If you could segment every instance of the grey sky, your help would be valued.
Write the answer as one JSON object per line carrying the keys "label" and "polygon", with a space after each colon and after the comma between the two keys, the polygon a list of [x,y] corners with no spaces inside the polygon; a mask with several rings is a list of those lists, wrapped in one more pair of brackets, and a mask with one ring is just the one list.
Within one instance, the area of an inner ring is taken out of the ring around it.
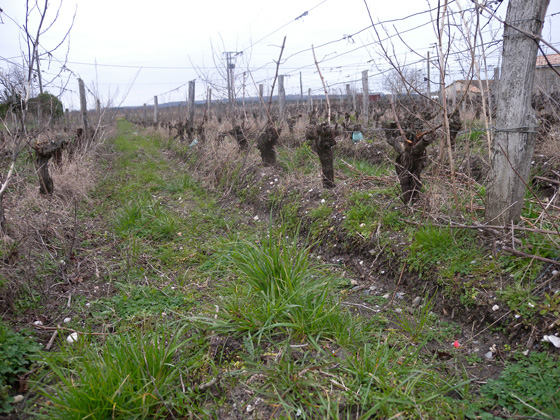
{"label": "grey sky", "polygon": [[[160,103],[185,100],[188,80],[196,80],[197,99],[205,99],[207,79],[224,86],[215,67],[224,68],[223,51],[244,52],[236,58],[237,88],[241,97],[244,71],[246,96],[255,95],[259,83],[264,83],[266,92],[272,83],[283,37],[287,37],[280,73],[286,75],[287,94],[300,94],[300,71],[305,94],[310,87],[315,95],[323,92],[310,49],[313,43],[324,76],[331,92],[339,92],[348,83],[361,90],[360,75],[363,70],[370,70],[370,90],[381,91],[384,73],[390,66],[382,56],[363,0],[285,0],[281,2],[264,0],[149,1],[141,0],[63,0],[61,13],[53,28],[40,38],[42,50],[51,48],[58,43],[77,12],[69,42],[56,51],[52,59],[45,58],[41,64],[45,79],[59,72],[68,51],[67,71],[62,72],[68,83],[61,97],[67,108],[78,107],[76,76],[81,76],[91,92],[99,96],[103,103],[138,105],[151,102],[156,94]],[[374,22],[387,22],[379,31],[381,38],[392,37],[384,43],[400,64],[425,71],[428,50],[434,58],[436,38],[431,20],[436,14],[427,10],[437,7],[437,0],[367,0]],[[9,62],[22,63],[21,52],[24,48],[21,29],[14,22],[24,24],[24,0],[0,0],[0,6],[4,11],[0,28],[0,67],[6,69]],[[457,33],[453,41],[447,81],[462,78],[465,59],[461,52],[466,46]],[[559,46],[560,0],[551,0],[543,35],[546,39]],[[484,28],[490,70],[498,63],[500,47],[491,43],[494,35],[499,41],[500,24],[493,21]],[[60,94],[60,82],[47,88],[51,93]],[[50,21],[60,0],[51,0]],[[505,17],[507,5],[505,0],[498,10],[500,17]],[[473,4],[469,1],[459,0],[465,10]],[[214,89],[213,95],[216,100],[221,94]],[[452,2],[451,7],[457,12],[457,5]]]}

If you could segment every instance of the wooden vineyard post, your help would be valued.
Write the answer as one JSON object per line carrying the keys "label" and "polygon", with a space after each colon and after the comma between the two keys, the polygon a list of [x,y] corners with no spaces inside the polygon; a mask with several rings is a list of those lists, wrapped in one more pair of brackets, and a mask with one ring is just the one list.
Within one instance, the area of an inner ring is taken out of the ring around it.
{"label": "wooden vineyard post", "polygon": [[362,73],[362,88],[363,92],[362,96],[362,103],[363,107],[362,112],[363,117],[364,125],[367,126],[369,119],[369,93],[368,74],[368,70],[364,70]]}
{"label": "wooden vineyard post", "polygon": [[158,120],[158,100],[157,96],[154,96],[154,123],[157,124]]}
{"label": "wooden vineyard post", "polygon": [[85,88],[84,83],[82,79],[78,79],[79,88],[80,102],[81,113],[83,132],[83,138],[87,143],[88,139],[88,131],[87,108],[87,104],[86,99]]}
{"label": "wooden vineyard post", "polygon": [[278,78],[278,90],[279,104],[279,108],[280,120],[283,121],[285,116],[285,96],[284,79],[284,75],[279,75]]}
{"label": "wooden vineyard post", "polygon": [[194,110],[195,98],[195,81],[193,80],[194,81],[189,81],[188,90],[188,117],[191,125],[194,125],[194,114],[195,108]]}
{"label": "wooden vineyard post", "polygon": [[264,99],[264,88],[263,84],[259,84],[259,101],[261,113],[261,117],[264,117],[265,112]]}
{"label": "wooden vineyard post", "polygon": [[142,122],[145,123],[147,122],[147,105],[145,102],[143,105],[143,118]]}

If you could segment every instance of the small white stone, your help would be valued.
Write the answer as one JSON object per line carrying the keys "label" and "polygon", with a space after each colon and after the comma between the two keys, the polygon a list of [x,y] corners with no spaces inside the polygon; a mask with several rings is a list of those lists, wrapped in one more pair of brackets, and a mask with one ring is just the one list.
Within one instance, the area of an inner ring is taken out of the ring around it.
{"label": "small white stone", "polygon": [[63,319],[63,323],[68,323],[72,320],[70,319],[72,318],[68,317]]}
{"label": "small white stone", "polygon": [[542,341],[549,342],[555,346],[553,347],[560,348],[560,338],[553,335],[544,335]]}
{"label": "small white stone", "polygon": [[526,350],[521,353],[525,356],[528,356],[529,352],[529,350]]}
{"label": "small white stone", "polygon": [[401,313],[403,312],[401,308],[397,308],[396,307],[395,312],[400,314]]}
{"label": "small white stone", "polygon": [[321,203],[325,203],[326,200],[325,199],[321,199]]}
{"label": "small white stone", "polygon": [[536,307],[535,306],[533,303],[529,302],[528,301],[528,306],[532,308]]}
{"label": "small white stone", "polygon": [[521,318],[520,317],[519,313],[518,315],[517,313],[514,317],[517,319]]}
{"label": "small white stone", "polygon": [[492,311],[496,311],[499,310],[500,307],[498,305],[494,305],[492,308]]}
{"label": "small white stone", "polygon": [[253,220],[258,221],[259,220],[259,216],[257,215],[256,214],[253,218]]}
{"label": "small white stone", "polygon": [[248,413],[250,413],[254,411],[254,406],[253,406],[249,404],[248,406],[247,404],[246,411]]}
{"label": "small white stone", "polygon": [[37,326],[41,326],[43,325],[42,321],[38,320],[34,321],[33,324]]}
{"label": "small white stone", "polygon": [[557,270],[553,270],[552,273],[553,277],[554,276],[558,275],[559,271]]}
{"label": "small white stone", "polygon": [[90,307],[91,304],[89,302],[85,304],[86,307]]}
{"label": "small white stone", "polygon": [[493,353],[492,351],[488,351],[485,355],[485,358],[489,360],[493,359]]}
{"label": "small white stone", "polygon": [[73,332],[67,337],[66,341],[71,344],[78,341],[78,336],[77,332]]}
{"label": "small white stone", "polygon": [[14,399],[14,403],[17,403],[15,404],[22,402],[24,399],[23,395],[19,394],[13,397]]}

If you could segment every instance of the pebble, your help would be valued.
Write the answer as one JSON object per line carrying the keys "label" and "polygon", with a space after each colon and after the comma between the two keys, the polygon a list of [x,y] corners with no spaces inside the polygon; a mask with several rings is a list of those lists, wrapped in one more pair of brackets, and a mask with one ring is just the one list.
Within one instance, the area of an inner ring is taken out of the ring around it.
{"label": "pebble", "polygon": [[71,344],[78,341],[78,336],[77,332],[73,332],[67,337],[66,341]]}
{"label": "pebble", "polygon": [[64,317],[63,323],[65,323],[65,324],[70,322],[71,320],[71,318],[69,317],[65,318]]}
{"label": "pebble", "polygon": [[418,296],[416,297],[415,297],[412,303],[412,306],[415,307],[419,306],[421,302],[421,298],[422,297]]}
{"label": "pebble", "polygon": [[34,321],[33,324],[37,326],[41,326],[43,325],[42,321],[38,320]]}
{"label": "pebble", "polygon": [[500,307],[498,305],[494,305],[492,308],[492,311],[496,311],[499,310]]}
{"label": "pebble", "polygon": [[22,402],[24,399],[23,395],[19,394],[15,396],[14,397],[14,403],[17,403],[15,404]]}
{"label": "pebble", "polygon": [[493,355],[494,356],[492,351],[489,351],[484,355],[486,359],[490,360],[493,359]]}
{"label": "pebble", "polygon": [[544,335],[542,341],[547,342],[549,342],[555,346],[553,347],[560,348],[560,338],[556,336],[552,335]]}

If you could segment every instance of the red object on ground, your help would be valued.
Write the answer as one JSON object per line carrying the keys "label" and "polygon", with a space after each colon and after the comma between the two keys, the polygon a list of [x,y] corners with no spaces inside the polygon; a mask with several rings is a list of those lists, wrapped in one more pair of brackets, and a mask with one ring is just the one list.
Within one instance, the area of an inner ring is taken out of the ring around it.
{"label": "red object on ground", "polygon": [[455,343],[454,341],[453,345],[455,348],[459,348],[460,346],[459,342],[457,341],[459,340],[455,340]]}

